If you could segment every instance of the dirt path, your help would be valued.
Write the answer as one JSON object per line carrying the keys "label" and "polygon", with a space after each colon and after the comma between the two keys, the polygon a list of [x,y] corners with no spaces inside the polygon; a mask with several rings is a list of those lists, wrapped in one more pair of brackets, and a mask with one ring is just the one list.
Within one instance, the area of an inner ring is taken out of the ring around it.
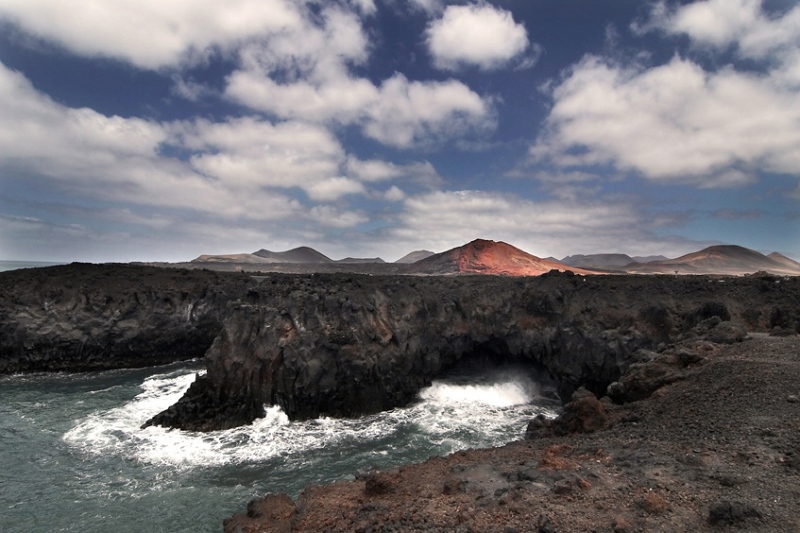
{"label": "dirt path", "polygon": [[610,426],[595,433],[543,438],[513,443],[499,449],[466,451],[395,470],[362,475],[355,481],[309,488],[294,502],[282,494],[251,502],[247,514],[237,515],[225,523],[227,532],[318,531],[388,531],[535,532],[648,532],[707,531],[800,532],[800,337],[753,336],[749,341],[727,346],[703,344],[701,361],[685,369],[685,378],[662,388],[648,399],[619,406],[603,401]]}

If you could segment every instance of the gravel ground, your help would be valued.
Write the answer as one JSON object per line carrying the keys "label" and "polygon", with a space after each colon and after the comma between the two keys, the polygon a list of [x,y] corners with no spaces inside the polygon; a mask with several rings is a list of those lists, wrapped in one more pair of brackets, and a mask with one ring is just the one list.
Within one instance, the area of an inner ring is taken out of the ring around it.
{"label": "gravel ground", "polygon": [[646,532],[711,531],[800,532],[800,336],[772,337],[761,334],[729,346],[697,341],[690,347],[703,357],[680,371],[681,379],[659,389],[649,398],[619,406],[603,398],[605,428],[595,432],[517,442],[495,449],[466,451],[390,471],[360,473],[355,481],[310,487],[294,502],[284,495],[273,495],[251,502],[246,513],[226,520],[227,532],[344,531],[383,532],[393,531],[530,532]]}

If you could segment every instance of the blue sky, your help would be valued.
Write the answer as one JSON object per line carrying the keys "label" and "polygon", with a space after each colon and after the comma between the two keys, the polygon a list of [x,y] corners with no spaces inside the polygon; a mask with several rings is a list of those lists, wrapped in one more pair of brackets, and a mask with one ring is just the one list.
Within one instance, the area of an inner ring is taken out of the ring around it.
{"label": "blue sky", "polygon": [[693,2],[622,0],[515,0],[470,2],[377,0],[170,0],[0,0],[0,259],[70,261],[182,261],[198,256],[311,246],[332,257],[380,257],[392,261],[415,249],[442,251],[478,238],[503,240],[541,257],[596,253],[661,254],[673,257],[721,242],[800,258],[800,4],[784,0],[705,0]]}

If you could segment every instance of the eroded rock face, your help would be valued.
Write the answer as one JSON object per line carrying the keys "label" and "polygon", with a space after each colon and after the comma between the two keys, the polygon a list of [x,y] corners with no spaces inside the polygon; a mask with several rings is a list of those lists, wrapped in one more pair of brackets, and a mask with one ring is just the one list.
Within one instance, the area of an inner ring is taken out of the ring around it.
{"label": "eroded rock face", "polygon": [[[180,402],[150,422],[181,428],[211,430],[249,423],[263,414],[264,405],[280,405],[292,419],[370,413],[407,404],[425,384],[465,361],[528,363],[547,370],[560,384],[560,395],[567,400],[580,385],[599,396],[632,365],[651,360],[660,347],[680,339],[716,338],[715,342],[737,343],[750,331],[771,331],[778,325],[784,334],[795,335],[800,325],[800,280],[763,277],[714,279],[705,277],[579,276],[561,272],[526,278],[487,276],[426,277],[331,274],[254,276],[119,265],[71,265],[67,266],[0,273],[0,373],[57,370],[80,370],[156,365],[205,355],[208,373],[197,380]],[[625,394],[636,397],[638,389],[629,386]]]}
{"label": "eroded rock face", "polygon": [[219,332],[227,303],[233,298],[240,298],[251,279],[243,276],[222,276],[213,272],[175,270],[133,266],[75,264],[55,267],[2,272],[0,278],[0,374],[36,371],[72,371],[149,366],[202,357]]}
{"label": "eroded rock face", "polygon": [[292,420],[328,416],[355,416],[405,405],[430,381],[467,358],[534,364],[544,368],[561,383],[560,396],[567,399],[580,385],[600,396],[633,364],[643,360],[661,343],[697,334],[698,327],[717,329],[725,323],[732,343],[739,339],[745,314],[765,317],[757,326],[766,329],[772,307],[797,297],[798,283],[783,284],[779,291],[766,290],[754,279],[729,280],[725,284],[703,278],[593,277],[553,274],[535,278],[503,278],[484,276],[419,278],[321,275],[305,277],[270,277],[249,293],[249,300],[232,306],[221,333],[206,355],[208,372],[179,403],[149,422],[186,429],[215,429],[247,422],[261,414],[261,405],[280,405]]}

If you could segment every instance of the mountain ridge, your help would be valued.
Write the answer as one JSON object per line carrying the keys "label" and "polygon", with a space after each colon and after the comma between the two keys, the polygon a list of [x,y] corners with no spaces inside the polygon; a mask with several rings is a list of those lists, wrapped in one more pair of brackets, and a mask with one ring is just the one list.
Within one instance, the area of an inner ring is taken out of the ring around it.
{"label": "mountain ridge", "polygon": [[[656,273],[701,274],[725,274],[736,275],[749,274],[762,271],[774,274],[781,274],[800,275],[800,263],[796,266],[777,260],[753,250],[737,245],[715,245],[676,258],[663,261],[628,265],[625,270],[630,273],[650,274]],[[790,258],[784,258],[790,262],[794,263]]]}
{"label": "mountain ridge", "polygon": [[224,269],[254,270],[276,268],[288,269],[293,264],[304,270],[339,268],[370,268],[370,273],[379,273],[393,265],[392,273],[423,274],[465,274],[538,275],[553,270],[568,271],[583,274],[618,273],[648,274],[704,274],[741,275],[762,271],[778,275],[800,275],[800,263],[777,252],[768,255],[737,245],[715,245],[672,259],[661,256],[631,256],[619,253],[582,255],[577,253],[560,260],[551,257],[543,259],[504,242],[476,239],[467,244],[439,253],[422,250],[412,252],[390,264],[379,258],[347,258],[335,260],[310,247],[303,246],[282,252],[275,252],[265,249],[250,253],[219,255],[202,255],[188,263]]}

